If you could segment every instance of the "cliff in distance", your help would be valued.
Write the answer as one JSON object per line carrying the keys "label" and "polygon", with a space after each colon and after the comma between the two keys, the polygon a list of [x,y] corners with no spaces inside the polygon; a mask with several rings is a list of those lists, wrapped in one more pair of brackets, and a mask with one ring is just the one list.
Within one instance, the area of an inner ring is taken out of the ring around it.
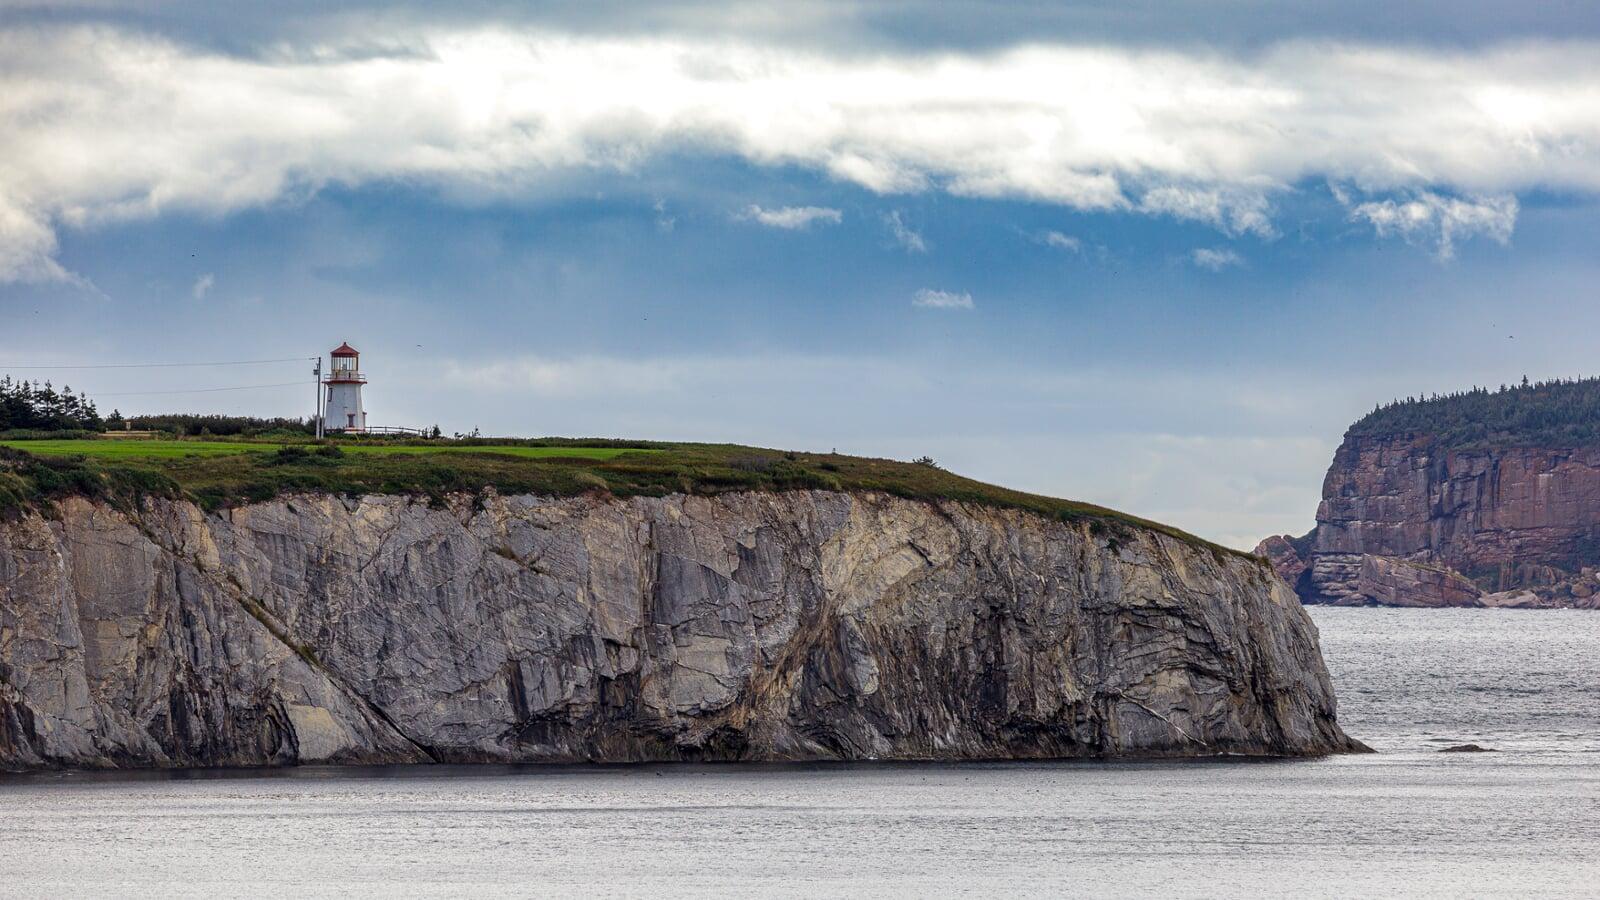
{"label": "cliff in distance", "polygon": [[848,491],[802,490],[651,497],[500,495],[492,491],[427,498],[298,494],[207,512],[186,499],[149,497],[132,506],[74,496],[0,520],[0,768],[472,761],[922,759],[1324,754],[1361,748],[1340,730],[1314,627],[1292,594],[1259,562],[1145,528],[1093,521],[1061,522],[1021,510]]}
{"label": "cliff in distance", "polygon": [[1325,481],[1313,531],[1303,537],[1276,536],[1256,547],[1306,603],[1412,606],[1600,607],[1600,433],[1600,381],[1552,383],[1398,404],[1378,410],[1353,426],[1338,449]]}

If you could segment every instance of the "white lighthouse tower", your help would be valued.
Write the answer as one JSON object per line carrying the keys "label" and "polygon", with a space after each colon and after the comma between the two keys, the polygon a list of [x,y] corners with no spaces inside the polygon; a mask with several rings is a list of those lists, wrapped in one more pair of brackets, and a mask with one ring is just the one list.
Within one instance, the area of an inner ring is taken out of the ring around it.
{"label": "white lighthouse tower", "polygon": [[362,401],[362,386],[366,381],[359,369],[359,353],[347,343],[343,343],[331,352],[332,363],[330,375],[323,382],[326,387],[323,415],[326,429],[330,431],[365,432],[367,428],[366,415]]}

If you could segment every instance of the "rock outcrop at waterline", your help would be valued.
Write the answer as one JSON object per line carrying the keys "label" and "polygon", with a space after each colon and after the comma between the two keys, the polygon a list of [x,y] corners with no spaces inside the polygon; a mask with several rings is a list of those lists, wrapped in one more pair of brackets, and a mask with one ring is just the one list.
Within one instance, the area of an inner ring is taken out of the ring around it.
{"label": "rock outcrop at waterline", "polygon": [[1600,448],[1452,447],[1430,434],[1411,433],[1391,435],[1346,435],[1326,476],[1315,529],[1303,538],[1276,536],[1256,547],[1306,603],[1443,607],[1600,607]]}
{"label": "rock outcrop at waterline", "polygon": [[1292,594],[1259,562],[1150,531],[1098,523],[1062,523],[1015,511],[857,493],[798,491],[637,499],[459,496],[441,504],[395,496],[296,496],[209,514],[186,502],[151,500],[133,514],[78,498],[0,526],[0,767],[266,765],[311,762],[750,760],[1161,756],[1325,753],[1360,748],[1340,731],[1315,629]]}

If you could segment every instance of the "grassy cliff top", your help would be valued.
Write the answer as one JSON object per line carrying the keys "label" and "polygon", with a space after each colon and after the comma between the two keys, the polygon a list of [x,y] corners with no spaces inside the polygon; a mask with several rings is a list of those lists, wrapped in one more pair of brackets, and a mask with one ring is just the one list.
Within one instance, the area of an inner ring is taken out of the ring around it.
{"label": "grassy cliff top", "polygon": [[321,444],[250,441],[165,440],[98,440],[0,441],[0,513],[44,505],[56,498],[79,494],[128,505],[144,496],[185,497],[211,509],[298,492],[406,494],[433,497],[492,488],[502,494],[527,493],[566,496],[598,491],[618,497],[807,489],[882,492],[911,499],[950,500],[1029,511],[1049,518],[1147,529],[1231,554],[1247,556],[1170,527],[1099,506],[1019,492],[961,477],[928,463],[782,451],[732,445],[550,440],[506,442],[478,441],[407,443],[338,441]]}
{"label": "grassy cliff top", "polygon": [[1562,448],[1600,443],[1600,377],[1577,380],[1561,380],[1490,389],[1476,388],[1456,394],[1399,400],[1375,409],[1352,425],[1345,437],[1430,436],[1445,448],[1510,447]]}

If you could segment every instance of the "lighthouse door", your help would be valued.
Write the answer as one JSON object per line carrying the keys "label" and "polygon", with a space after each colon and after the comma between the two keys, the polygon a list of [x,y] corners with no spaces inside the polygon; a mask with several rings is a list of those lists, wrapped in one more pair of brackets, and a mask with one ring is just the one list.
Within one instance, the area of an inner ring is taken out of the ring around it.
{"label": "lighthouse door", "polygon": [[347,415],[347,427],[353,429],[355,424],[355,414],[351,413]]}

